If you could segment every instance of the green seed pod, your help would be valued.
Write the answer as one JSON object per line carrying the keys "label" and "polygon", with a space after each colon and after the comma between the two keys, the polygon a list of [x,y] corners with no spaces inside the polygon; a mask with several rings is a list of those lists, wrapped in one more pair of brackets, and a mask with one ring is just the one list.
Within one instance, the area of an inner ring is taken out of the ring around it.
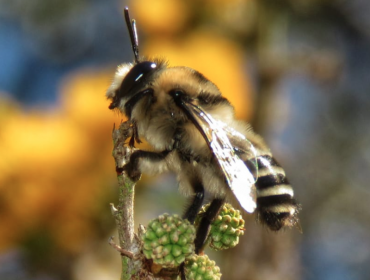
{"label": "green seed pod", "polygon": [[182,250],[181,246],[174,244],[172,247],[171,254],[175,257],[177,257],[181,255],[182,254]]}
{"label": "green seed pod", "polygon": [[176,265],[177,266],[178,266],[185,261],[185,256],[186,255],[182,254],[175,259]]}
{"label": "green seed pod", "polygon": [[[239,210],[235,210],[230,204],[224,204],[218,215],[215,219],[211,226],[210,232],[207,241],[210,247],[216,250],[220,250],[232,248],[238,244],[239,240],[239,236],[244,235],[244,221],[241,215]],[[197,219],[196,224],[199,223],[199,216],[206,211],[209,205],[205,205],[201,210],[199,214]]]}
{"label": "green seed pod", "polygon": [[192,256],[186,259],[185,264],[185,278],[188,280],[220,280],[221,276],[220,270],[218,266],[216,266],[215,262],[210,260],[209,259],[207,255],[200,256],[198,255],[193,254]]}
{"label": "green seed pod", "polygon": [[170,265],[173,265],[174,267],[175,261],[173,256],[169,254],[170,255],[165,256],[164,259],[164,263],[166,263]]}
{"label": "green seed pod", "polygon": [[166,231],[162,228],[157,228],[155,231],[156,236],[159,237],[163,237],[161,236],[165,235]]}
{"label": "green seed pod", "polygon": [[156,233],[152,230],[147,230],[146,234],[147,238],[145,239],[151,240],[155,240],[157,238]]}
{"label": "green seed pod", "polygon": [[171,243],[176,244],[179,240],[179,232],[177,230],[173,232],[170,232],[172,233],[168,236],[170,237]]}
{"label": "green seed pod", "polygon": [[174,245],[170,244],[168,244],[164,246],[163,253],[164,255],[168,255],[171,254],[172,246]]}
{"label": "green seed pod", "polygon": [[166,234],[162,236],[158,239],[159,244],[164,245],[166,245],[170,243],[170,239],[168,235]]}
{"label": "green seed pod", "polygon": [[164,214],[153,220],[147,225],[148,231],[141,236],[143,247],[143,253],[147,259],[152,259],[154,264],[160,265],[166,268],[170,268],[179,266],[189,256],[194,253],[194,248],[195,228],[186,220],[181,219],[178,215],[169,216],[168,214]]}
{"label": "green seed pod", "polygon": [[158,220],[156,222],[154,219],[153,223],[150,224],[150,229],[151,227],[154,231],[155,230],[159,227],[160,227],[160,224]]}
{"label": "green seed pod", "polygon": [[183,254],[188,255],[192,253],[193,253],[194,249],[193,244],[185,244],[181,246],[182,248],[182,250]]}
{"label": "green seed pod", "polygon": [[145,250],[144,248],[143,252],[146,258],[148,259],[152,259],[152,251],[150,250]]}

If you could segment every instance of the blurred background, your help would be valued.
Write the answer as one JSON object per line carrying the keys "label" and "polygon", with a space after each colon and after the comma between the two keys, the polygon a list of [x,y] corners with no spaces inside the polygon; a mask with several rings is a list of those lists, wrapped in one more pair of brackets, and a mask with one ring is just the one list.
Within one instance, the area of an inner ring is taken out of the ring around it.
{"label": "blurred background", "polygon": [[[235,105],[237,117],[252,123],[256,131],[263,136],[286,171],[303,208],[300,214],[302,233],[295,229],[275,234],[256,224],[253,216],[247,216],[246,230],[239,246],[226,252],[209,253],[221,268],[223,279],[285,279],[317,280],[367,279],[370,272],[370,206],[369,202],[370,160],[370,2],[358,0],[190,0],[140,0],[130,1],[108,0],[0,0],[0,280],[118,279],[120,274],[120,256],[108,244],[108,238],[116,234],[114,220],[110,213],[109,202],[117,202],[117,184],[112,149],[111,131],[114,123],[118,124],[123,117],[108,110],[109,103],[104,96],[118,63],[133,61],[133,57],[122,13],[124,6],[129,6],[132,16],[137,20],[141,54],[166,57],[172,66],[183,65],[195,68],[217,84],[226,97]],[[177,182],[172,174],[164,174],[156,178],[144,177],[136,188],[136,223],[147,224],[149,220],[164,212],[181,214],[186,200],[177,193]]]}

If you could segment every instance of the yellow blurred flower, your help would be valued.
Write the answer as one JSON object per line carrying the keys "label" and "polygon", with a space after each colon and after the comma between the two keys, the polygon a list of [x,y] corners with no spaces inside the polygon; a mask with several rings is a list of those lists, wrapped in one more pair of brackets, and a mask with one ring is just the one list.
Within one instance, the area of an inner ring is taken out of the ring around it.
{"label": "yellow blurred flower", "polygon": [[[72,253],[76,252],[95,235],[96,206],[101,198],[107,196],[107,181],[114,182],[115,174],[114,162],[111,156],[112,145],[111,134],[113,122],[117,120],[114,113],[109,111],[104,95],[114,71],[105,70],[99,71],[84,69],[67,77],[62,83],[61,107],[52,110],[22,112],[10,103],[6,106],[2,105],[0,116],[2,127],[0,134],[0,196],[2,200],[0,211],[0,220],[7,225],[0,232],[0,249],[8,247],[26,238],[27,234],[41,228],[49,230],[53,240],[62,250]],[[7,113],[3,115],[3,108],[8,108]]]}
{"label": "yellow blurred flower", "polygon": [[14,116],[3,124],[2,131],[1,147],[2,161],[6,161],[9,169],[24,173],[39,171],[43,170],[47,166],[57,168],[62,163],[67,161],[72,162],[80,161],[79,154],[85,154],[88,148],[89,144],[85,136],[78,131],[78,127],[71,124],[61,116],[52,114],[42,115],[35,113],[29,114],[22,114]]}
{"label": "yellow blurred flower", "polygon": [[98,131],[100,135],[100,129],[112,129],[112,127],[107,127],[107,123],[119,122],[124,117],[113,113],[108,108],[110,102],[105,97],[105,93],[111,83],[115,68],[102,70],[84,69],[68,75],[61,83],[61,107],[62,112],[79,125],[93,133],[94,130]]}
{"label": "yellow blurred flower", "polygon": [[185,27],[190,15],[190,7],[186,1],[172,0],[158,0],[154,1],[150,0],[137,0],[129,2],[129,8],[131,9],[132,17],[136,19],[139,28],[151,36],[155,34],[174,34],[180,32],[181,29]]}

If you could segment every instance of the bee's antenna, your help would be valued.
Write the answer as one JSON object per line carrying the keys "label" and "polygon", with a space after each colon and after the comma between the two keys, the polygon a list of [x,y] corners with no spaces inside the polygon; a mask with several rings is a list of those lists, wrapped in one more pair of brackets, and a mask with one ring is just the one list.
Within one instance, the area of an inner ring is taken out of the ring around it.
{"label": "bee's antenna", "polygon": [[126,24],[129,32],[131,43],[132,48],[134,53],[135,60],[135,64],[139,62],[139,57],[138,38],[136,26],[136,22],[133,18],[133,20],[130,19],[128,7],[125,7],[124,12]]}

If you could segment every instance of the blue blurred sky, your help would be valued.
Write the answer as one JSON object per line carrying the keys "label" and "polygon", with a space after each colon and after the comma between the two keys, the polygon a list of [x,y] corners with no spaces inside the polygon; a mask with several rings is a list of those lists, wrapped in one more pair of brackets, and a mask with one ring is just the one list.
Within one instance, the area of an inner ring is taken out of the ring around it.
{"label": "blue blurred sky", "polygon": [[9,2],[2,3],[0,15],[0,90],[11,96],[26,106],[55,104],[57,97],[57,93],[59,81],[64,75],[77,68],[86,66],[93,67],[116,64],[125,60],[131,60],[131,55],[128,48],[123,48],[127,35],[118,0],[110,0],[108,1],[75,1],[80,4],[79,8],[67,10],[62,15],[51,12],[50,19],[45,19],[45,22],[38,18],[38,10],[50,8],[47,2],[37,1],[28,4],[28,13],[22,10],[22,8]]}

